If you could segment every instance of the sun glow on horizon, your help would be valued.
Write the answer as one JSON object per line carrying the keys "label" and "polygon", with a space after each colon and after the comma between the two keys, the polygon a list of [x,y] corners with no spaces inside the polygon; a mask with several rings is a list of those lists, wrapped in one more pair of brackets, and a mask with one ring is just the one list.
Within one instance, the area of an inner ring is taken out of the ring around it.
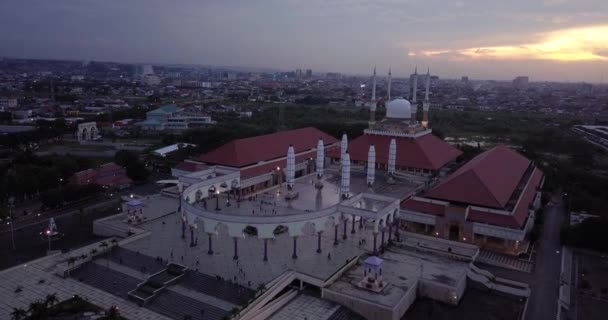
{"label": "sun glow on horizon", "polygon": [[436,57],[443,56],[457,60],[472,59],[521,60],[542,60],[565,61],[608,61],[608,25],[602,25],[553,31],[539,35],[539,40],[534,42],[510,45],[481,47],[458,49],[438,49],[421,51],[415,54],[430,57]]}

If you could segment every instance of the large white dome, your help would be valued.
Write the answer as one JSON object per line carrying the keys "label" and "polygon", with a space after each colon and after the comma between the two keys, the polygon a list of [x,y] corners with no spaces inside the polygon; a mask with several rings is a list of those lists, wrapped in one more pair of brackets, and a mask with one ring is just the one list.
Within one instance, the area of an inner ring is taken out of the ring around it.
{"label": "large white dome", "polygon": [[403,98],[399,97],[389,102],[386,108],[386,118],[405,119],[411,119],[411,106],[409,101]]}

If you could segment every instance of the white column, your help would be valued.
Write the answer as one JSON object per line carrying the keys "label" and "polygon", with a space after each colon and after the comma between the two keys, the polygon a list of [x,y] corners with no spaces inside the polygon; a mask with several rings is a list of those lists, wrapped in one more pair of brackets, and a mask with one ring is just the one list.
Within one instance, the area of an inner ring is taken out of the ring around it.
{"label": "white column", "polygon": [[344,198],[348,198],[350,194],[350,165],[351,167],[350,161],[350,157],[347,151],[345,153],[342,159],[341,183],[341,196]]}
{"label": "white column", "polygon": [[373,144],[369,147],[368,155],[367,170],[367,183],[369,186],[373,185],[373,184],[375,180],[375,157],[376,159],[375,148]]}
{"label": "white column", "polygon": [[395,173],[396,159],[396,152],[397,154],[396,146],[396,142],[394,138],[390,141],[389,149],[388,162],[388,173],[391,175]]}
{"label": "white column", "polygon": [[323,176],[324,170],[324,163],[325,159],[324,152],[324,144],[322,139],[320,138],[317,145],[316,162],[316,169],[317,177],[320,178]]}
{"label": "white column", "polygon": [[345,153],[347,152],[348,146],[348,139],[346,134],[345,132],[342,136],[341,144],[340,145],[341,155],[341,159],[343,158]]}
{"label": "white column", "polygon": [[295,154],[294,150],[293,145],[290,144],[288,150],[286,168],[287,178],[286,176],[288,188],[290,191],[293,187],[295,182]]}

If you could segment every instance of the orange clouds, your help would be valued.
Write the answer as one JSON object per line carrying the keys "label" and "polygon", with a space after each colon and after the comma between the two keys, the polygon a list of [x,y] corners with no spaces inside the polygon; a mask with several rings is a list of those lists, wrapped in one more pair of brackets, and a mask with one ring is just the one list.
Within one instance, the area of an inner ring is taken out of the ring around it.
{"label": "orange clouds", "polygon": [[458,60],[466,59],[523,60],[579,61],[608,61],[608,25],[557,30],[535,36],[538,40],[523,43],[471,48],[453,49],[424,50],[412,54],[430,57],[441,56]]}

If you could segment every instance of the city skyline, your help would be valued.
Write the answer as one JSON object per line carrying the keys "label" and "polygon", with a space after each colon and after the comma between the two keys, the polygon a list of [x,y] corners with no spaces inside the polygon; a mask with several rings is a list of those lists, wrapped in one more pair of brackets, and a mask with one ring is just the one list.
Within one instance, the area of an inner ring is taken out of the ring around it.
{"label": "city skyline", "polygon": [[331,1],[266,1],[253,4],[241,1],[182,1],[178,7],[159,1],[102,2],[61,0],[50,3],[42,1],[21,2],[11,1],[0,3],[0,39],[4,44],[0,50],[0,56],[23,58],[113,61],[131,63],[189,64],[280,69],[312,69],[316,72],[340,72],[350,74],[368,74],[374,64],[382,75],[392,66],[393,77],[407,77],[416,65],[423,67],[430,66],[433,72],[444,78],[458,78],[510,80],[519,75],[528,75],[532,81],[571,81],[602,82],[608,74],[608,17],[608,3],[597,0],[572,1],[562,0],[548,0],[531,3],[517,0],[502,4],[479,1],[459,1],[452,3],[384,0],[376,1],[351,0]]}

